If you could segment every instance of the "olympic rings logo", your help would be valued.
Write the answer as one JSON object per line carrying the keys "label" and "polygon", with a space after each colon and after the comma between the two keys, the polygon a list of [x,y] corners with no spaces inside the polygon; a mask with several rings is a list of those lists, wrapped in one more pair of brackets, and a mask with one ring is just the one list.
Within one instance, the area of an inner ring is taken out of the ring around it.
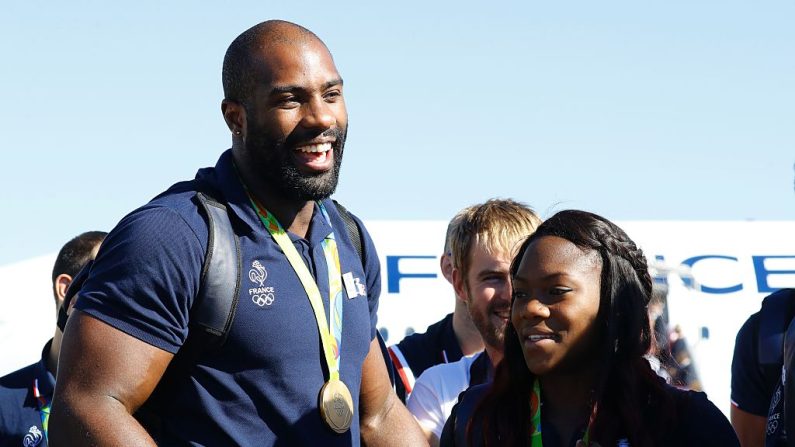
{"label": "olympic rings logo", "polygon": [[261,307],[268,306],[272,305],[275,299],[274,293],[265,293],[263,294],[258,294],[252,295],[252,301],[256,304]]}

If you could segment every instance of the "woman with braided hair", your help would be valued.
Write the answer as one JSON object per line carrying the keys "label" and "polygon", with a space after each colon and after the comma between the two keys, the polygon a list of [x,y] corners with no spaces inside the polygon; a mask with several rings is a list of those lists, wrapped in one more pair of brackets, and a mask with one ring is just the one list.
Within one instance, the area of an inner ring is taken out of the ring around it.
{"label": "woman with braided hair", "polygon": [[677,389],[667,384],[654,373],[645,357],[651,348],[652,336],[647,311],[653,285],[644,255],[620,228],[602,217],[583,211],[568,210],[557,213],[545,222],[523,243],[511,266],[513,292],[511,317],[506,329],[504,361],[498,367],[492,384],[470,388],[461,398],[443,433],[441,446],[633,446],[740,446],[727,418],[701,393]]}

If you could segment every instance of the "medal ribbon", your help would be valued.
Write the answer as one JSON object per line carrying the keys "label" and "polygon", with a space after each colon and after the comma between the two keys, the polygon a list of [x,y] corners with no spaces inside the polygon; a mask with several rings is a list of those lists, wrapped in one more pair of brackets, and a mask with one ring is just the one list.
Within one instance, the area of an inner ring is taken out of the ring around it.
{"label": "medal ribbon", "polygon": [[[541,410],[540,383],[537,377],[533,385],[533,391],[531,395],[530,405],[531,407],[531,422],[533,429],[531,436],[531,447],[543,447],[541,427]],[[593,422],[593,413],[592,414],[588,426],[582,438],[583,443],[586,447],[590,446],[590,427]]]}
{"label": "medal ribbon", "polygon": [[38,385],[38,379],[34,379],[33,390],[33,394],[36,399],[38,403],[39,410],[42,423],[42,428],[44,436],[46,441],[48,440],[48,424],[50,413],[50,403],[45,397],[41,395]]}
{"label": "medal ribbon", "polygon": [[[329,285],[329,323],[326,322],[325,310],[320,291],[306,264],[294,246],[287,233],[273,215],[258,202],[254,197],[249,194],[249,198],[258,216],[268,231],[284,253],[300,280],[306,292],[314,312],[329,373],[329,380],[339,380],[339,369],[342,328],[342,280],[338,249],[333,231],[323,240],[322,245],[325,259],[328,267]],[[331,222],[323,203],[317,202],[325,221],[331,226]]]}

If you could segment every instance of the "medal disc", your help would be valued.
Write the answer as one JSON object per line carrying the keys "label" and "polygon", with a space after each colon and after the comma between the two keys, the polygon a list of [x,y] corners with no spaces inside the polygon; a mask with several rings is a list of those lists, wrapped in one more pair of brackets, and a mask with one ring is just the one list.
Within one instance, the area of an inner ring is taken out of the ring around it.
{"label": "medal disc", "polygon": [[319,398],[319,407],[321,416],[326,424],[333,430],[338,433],[344,433],[350,428],[353,416],[353,399],[346,385],[341,381],[332,379],[325,383],[320,391]]}

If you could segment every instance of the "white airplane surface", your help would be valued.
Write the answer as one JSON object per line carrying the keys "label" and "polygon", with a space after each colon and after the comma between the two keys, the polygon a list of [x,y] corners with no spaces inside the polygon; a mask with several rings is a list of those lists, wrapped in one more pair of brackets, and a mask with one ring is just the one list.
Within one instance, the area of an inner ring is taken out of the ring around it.
{"label": "white airplane surface", "polygon": [[[670,324],[680,326],[688,342],[704,391],[725,414],[729,414],[730,367],[736,333],[748,316],[759,309],[762,298],[778,288],[795,287],[795,221],[624,221],[618,223],[644,251],[648,259],[659,268],[655,271],[669,280],[668,311]],[[386,330],[388,344],[396,343],[409,332],[420,332],[453,310],[453,289],[440,274],[439,263],[447,221],[367,221],[366,225],[375,241],[382,268],[382,292],[379,310],[379,327]],[[0,376],[38,360],[43,344],[51,337],[56,325],[50,275],[55,255],[51,254],[0,267]]]}

